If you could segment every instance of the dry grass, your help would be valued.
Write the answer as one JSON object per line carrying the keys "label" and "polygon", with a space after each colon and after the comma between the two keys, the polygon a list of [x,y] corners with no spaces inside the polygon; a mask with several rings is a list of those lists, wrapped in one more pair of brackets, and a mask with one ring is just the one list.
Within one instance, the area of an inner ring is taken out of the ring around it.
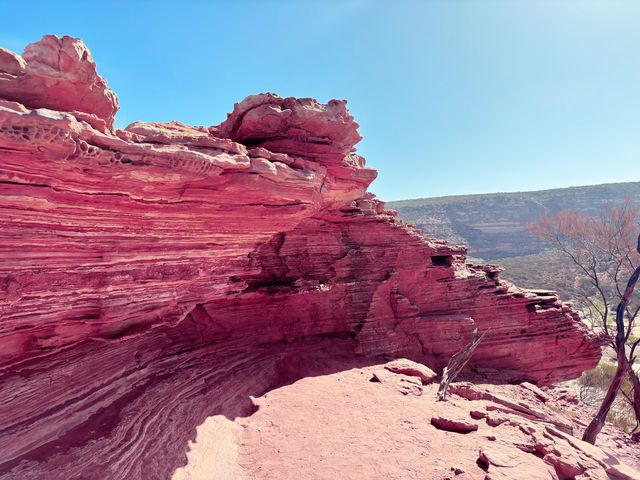
{"label": "dry grass", "polygon": [[[616,365],[604,359],[595,369],[583,373],[578,382],[580,393],[580,397],[583,402],[595,409],[598,408],[614,375],[616,369]],[[628,378],[625,378],[621,388],[622,391],[614,403],[608,415],[607,420],[614,425],[628,433],[632,433],[639,427],[636,421],[634,411],[630,402],[627,398],[631,398],[633,388],[631,383]]]}

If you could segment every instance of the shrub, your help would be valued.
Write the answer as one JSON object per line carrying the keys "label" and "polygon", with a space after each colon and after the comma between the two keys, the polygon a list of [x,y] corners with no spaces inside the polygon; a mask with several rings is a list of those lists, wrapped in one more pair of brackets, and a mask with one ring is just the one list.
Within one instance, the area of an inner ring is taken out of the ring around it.
{"label": "shrub", "polygon": [[[578,384],[580,388],[580,397],[583,403],[595,409],[597,409],[609,386],[616,370],[616,364],[604,360],[599,363],[597,367],[589,371],[584,372],[582,376],[578,379]],[[638,424],[636,423],[634,411],[630,400],[633,394],[633,388],[631,383],[626,376],[621,387],[621,394],[614,403],[607,417],[607,421],[628,433],[632,433],[638,428]]]}

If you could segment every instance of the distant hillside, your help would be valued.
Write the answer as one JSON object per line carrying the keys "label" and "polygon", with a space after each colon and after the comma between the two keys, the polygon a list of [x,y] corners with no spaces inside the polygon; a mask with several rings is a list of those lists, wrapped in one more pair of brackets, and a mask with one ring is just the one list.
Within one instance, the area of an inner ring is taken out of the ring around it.
{"label": "distant hillside", "polygon": [[565,209],[573,209],[585,212],[597,212],[603,204],[620,201],[628,196],[640,200],[640,182],[630,182],[526,192],[500,193],[439,197],[389,202],[387,206],[398,211],[400,218],[414,224],[431,236],[446,239],[454,243],[467,245],[471,256],[486,260],[535,254],[544,250],[547,246],[527,230],[527,226],[537,220],[544,211],[552,214]]}

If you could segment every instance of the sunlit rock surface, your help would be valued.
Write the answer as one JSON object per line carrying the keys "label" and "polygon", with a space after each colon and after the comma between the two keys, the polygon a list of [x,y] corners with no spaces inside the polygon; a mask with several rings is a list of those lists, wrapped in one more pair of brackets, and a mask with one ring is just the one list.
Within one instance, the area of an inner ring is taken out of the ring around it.
{"label": "sunlit rock surface", "polygon": [[109,89],[105,80],[96,73],[96,65],[88,49],[81,40],[66,36],[61,39],[53,35],[47,35],[40,41],[27,46],[22,56],[0,48],[0,98],[16,101],[30,108],[48,108],[72,113],[80,120],[86,121],[99,130],[113,127],[114,118],[119,106],[115,93]]}
{"label": "sunlit rock surface", "polygon": [[251,398],[308,374],[305,361],[290,361],[314,354],[367,362],[379,355],[419,360],[437,371],[466,343],[474,328],[491,331],[470,362],[470,370],[490,381],[529,381],[542,384],[575,377],[596,364],[601,352],[572,309],[547,292],[524,291],[499,280],[497,267],[465,265],[465,249],[426,237],[399,220],[366,190],[376,175],[353,150],[361,136],[343,101],[319,102],[267,94],[254,95],[237,104],[225,122],[212,127],[136,122],[123,130],[112,130],[118,100],[97,72],[88,49],[79,39],[48,37],[27,47],[23,56],[0,50],[0,365],[1,369],[0,436],[0,478],[33,479],[166,479],[187,462],[187,443],[195,438],[197,426],[214,414],[231,418],[253,414]]}

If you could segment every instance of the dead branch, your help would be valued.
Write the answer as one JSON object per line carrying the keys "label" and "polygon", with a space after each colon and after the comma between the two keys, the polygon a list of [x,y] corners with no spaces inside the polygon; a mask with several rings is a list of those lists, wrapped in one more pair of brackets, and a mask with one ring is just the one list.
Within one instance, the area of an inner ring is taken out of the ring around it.
{"label": "dead branch", "polygon": [[449,361],[447,366],[443,369],[442,377],[437,394],[437,400],[441,401],[445,400],[450,383],[456,378],[466,365],[472,356],[475,350],[489,332],[490,331],[485,331],[482,335],[478,336],[477,328],[474,328],[470,342],[461,350],[454,354]]}

